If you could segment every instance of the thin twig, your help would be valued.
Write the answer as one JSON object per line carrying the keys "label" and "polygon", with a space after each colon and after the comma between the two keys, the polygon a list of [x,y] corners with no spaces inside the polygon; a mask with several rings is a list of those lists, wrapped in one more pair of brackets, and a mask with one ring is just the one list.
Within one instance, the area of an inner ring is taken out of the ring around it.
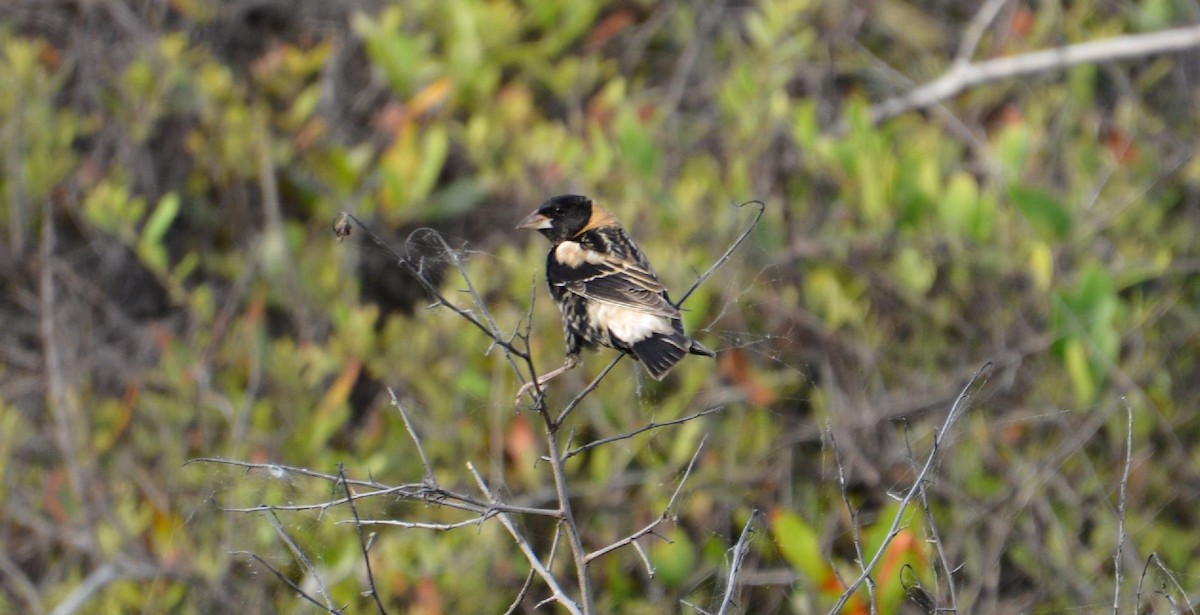
{"label": "thin twig", "polygon": [[844,471],[831,425],[827,419],[826,428],[838,474],[839,487],[844,504],[848,512],[852,537],[856,553],[856,560],[862,572],[866,577],[869,606],[870,612],[874,615],[876,611],[875,584],[866,567],[866,560],[863,552],[861,536],[858,525],[858,511],[851,502],[846,484]]}
{"label": "thin twig", "polygon": [[969,64],[976,51],[984,33],[995,19],[1001,9],[1007,4],[1008,0],[987,0],[980,8],[970,22],[963,34],[955,61],[956,66]]}
{"label": "thin twig", "polygon": [[512,615],[520,606],[532,585],[533,580],[536,575],[535,571],[531,569],[527,575],[522,587],[508,609],[506,610],[504,615]]}
{"label": "thin twig", "polygon": [[562,453],[558,440],[558,425],[551,420],[548,412],[543,405],[539,405],[539,412],[545,424],[547,449],[558,501],[568,543],[575,566],[581,595],[580,602],[585,615],[590,615],[593,611],[593,598],[586,557],[581,535],[571,507]]}
{"label": "thin twig", "polygon": [[270,524],[280,538],[290,550],[295,558],[301,563],[307,574],[312,576],[317,585],[318,593],[324,598],[327,610],[335,612],[328,589],[313,563],[284,528],[278,517],[272,512],[264,515],[268,520]]}
{"label": "thin twig", "polygon": [[77,500],[84,511],[88,510],[85,484],[77,454],[79,448],[75,425],[73,396],[69,394],[67,380],[63,372],[61,338],[56,316],[60,302],[57,297],[57,287],[54,277],[56,241],[55,214],[51,197],[45,197],[42,214],[40,254],[39,293],[40,332],[43,351],[43,364],[46,380],[46,401],[53,419],[55,443],[62,458],[72,496]]}
{"label": "thin twig", "polygon": [[336,615],[340,615],[341,611],[337,610],[318,601],[305,592],[278,569],[271,565],[261,557],[253,552],[245,551],[233,551],[230,555],[238,555],[250,557],[262,565],[278,579],[286,585],[301,597],[324,611]]}
{"label": "thin twig", "polygon": [[378,595],[371,566],[367,540],[363,524],[359,516],[349,484],[345,481],[344,464],[338,463],[338,474],[347,497],[347,502],[351,511],[357,531],[368,580],[368,590],[376,605],[378,612],[382,615],[388,615]]}
{"label": "thin twig", "polygon": [[[454,266],[462,279],[473,302],[480,311],[489,327],[493,342],[492,347],[498,346],[497,342],[503,339],[500,334],[500,329],[483,300],[476,290],[457,251],[451,248],[442,235],[433,229],[425,228],[419,228],[410,233],[406,244],[410,243],[420,234],[431,235],[441,246],[443,252]],[[524,379],[513,356],[521,357],[512,353],[505,352],[505,356],[519,379]]]}
{"label": "thin twig", "polygon": [[663,512],[659,517],[641,529],[626,537],[611,544],[586,555],[585,562],[589,563],[596,559],[634,542],[638,539],[653,532],[660,524],[672,517],[671,512],[705,444],[707,436],[704,436],[698,446],[687,466],[684,473]]}
{"label": "thin twig", "polygon": [[426,483],[432,486],[436,486],[436,481],[430,464],[419,438],[416,433],[402,405],[391,387],[387,388],[393,407],[396,407],[403,421],[407,431],[414,443],[419,454],[423,468],[423,476]]}
{"label": "thin twig", "polygon": [[1122,560],[1123,548],[1126,536],[1125,529],[1127,494],[1128,481],[1132,463],[1132,449],[1133,415],[1132,408],[1126,399],[1125,404],[1127,419],[1126,457],[1119,491],[1118,518],[1118,540],[1114,556],[1114,565],[1115,585],[1112,609],[1113,615],[1119,615],[1120,598],[1122,579]]}
{"label": "thin twig", "polygon": [[[957,595],[953,575],[954,568],[950,566],[948,557],[940,537],[928,498],[928,494],[924,483],[918,484],[920,502],[924,513],[925,523],[930,536],[929,540],[935,545],[939,563],[943,568],[948,584],[951,606],[948,612],[958,613]],[[905,433],[905,441],[909,463],[914,472],[917,471],[915,458],[913,454],[906,422]]]}
{"label": "thin twig", "polygon": [[420,285],[428,291],[437,301],[436,305],[443,305],[470,323],[489,337],[497,346],[517,357],[527,360],[529,356],[528,352],[517,348],[470,313],[447,299],[433,282],[428,279],[420,267],[412,262],[408,257],[397,252],[354,215],[343,211],[338,216],[345,215],[367,234],[375,244],[396,260],[397,265],[416,279]]}
{"label": "thin twig", "polygon": [[[513,514],[532,515],[559,518],[561,513],[556,509],[529,507],[505,504],[492,505],[471,496],[441,487],[431,487],[425,483],[400,485],[390,487],[374,481],[346,479],[349,485],[373,488],[378,491],[355,494],[355,499],[397,494],[401,498],[418,499],[427,502],[480,514],[492,509]],[[241,467],[247,470],[262,469],[274,474],[289,473],[325,480],[336,484],[339,480],[337,476],[314,471],[306,468],[268,463],[256,463],[220,458],[194,458],[183,464],[200,463],[214,463]],[[280,511],[291,512],[307,510],[322,510],[345,503],[343,498],[320,503],[295,505],[261,505],[243,508],[221,508],[225,512],[247,513],[252,512]]]}
{"label": "thin twig", "polygon": [[725,406],[717,406],[682,418],[660,423],[654,421],[640,428],[614,436],[596,440],[570,450],[563,457],[564,461],[589,450],[610,443],[631,438],[641,433],[660,428],[682,424],[723,410]]}
{"label": "thin twig", "polygon": [[758,206],[758,211],[750,224],[718,260],[713,263],[703,274],[699,276],[675,304],[679,308],[718,268],[728,261],[734,251],[745,241],[752,231],[756,228],[765,212],[765,205],[762,201],[752,200],[742,203],[738,208],[753,204]]}
{"label": "thin twig", "polygon": [[[618,353],[601,373],[594,378],[591,383],[577,394],[564,408],[557,416],[554,421],[554,425],[561,425],[566,418],[579,404],[588,395],[598,387],[601,382],[626,355],[623,353]],[[543,397],[540,391],[536,394],[539,400]]]}
{"label": "thin twig", "polygon": [[[440,523],[414,522],[392,519],[364,519],[355,523],[365,526],[370,525],[383,525],[401,527],[407,529],[423,529],[441,531],[447,531],[472,526],[479,526],[491,516],[498,514],[497,510],[485,513],[477,517],[454,523]],[[349,521],[343,521],[338,523],[349,523]]]}
{"label": "thin twig", "polygon": [[[505,513],[498,513],[497,517],[505,528],[510,534],[532,567],[552,591],[555,600],[574,615],[583,615],[579,605],[566,594],[554,576],[540,560],[525,537],[519,532],[509,516]],[[495,498],[472,463],[468,462],[467,467],[475,479],[480,491],[491,500],[495,502]]]}
{"label": "thin twig", "polygon": [[[1142,587],[1152,563],[1156,566],[1159,570],[1170,582],[1173,587],[1183,598],[1190,612],[1194,615],[1197,614],[1188,596],[1169,569],[1166,568],[1159,557],[1156,552],[1152,552],[1147,558],[1137,585],[1135,597],[1135,612],[1142,612],[1136,609],[1141,605]],[[1169,595],[1166,598],[1175,606]]]}
{"label": "thin twig", "polygon": [[758,513],[758,509],[752,509],[749,517],[738,540],[733,549],[731,566],[724,595],[718,611],[717,615],[725,615],[729,607],[733,605],[733,596],[737,575],[741,567],[741,563],[748,551],[748,538],[751,532],[754,521]]}
{"label": "thin twig", "polygon": [[863,572],[855,581],[848,585],[830,612],[831,615],[837,615],[845,604],[857,589],[866,579],[882,558],[887,548],[898,533],[904,515],[913,498],[919,491],[915,485],[925,480],[936,460],[939,449],[950,428],[970,400],[970,393],[976,382],[982,378],[986,381],[985,372],[989,375],[993,364],[989,361],[979,368],[957,397],[941,427],[935,434],[931,451],[921,471],[915,479],[914,484],[902,498],[887,534]]}
{"label": "thin twig", "polygon": [[911,110],[928,107],[978,85],[1091,63],[1108,63],[1160,54],[1182,51],[1200,46],[1200,24],[1145,34],[1120,36],[973,63],[955,64],[940,77],[905,93],[872,106],[870,110],[873,121],[877,123]]}

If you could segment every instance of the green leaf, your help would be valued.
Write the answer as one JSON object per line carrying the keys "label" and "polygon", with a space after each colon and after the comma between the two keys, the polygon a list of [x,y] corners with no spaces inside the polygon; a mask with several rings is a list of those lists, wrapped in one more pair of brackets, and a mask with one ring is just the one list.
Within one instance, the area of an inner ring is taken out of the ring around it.
{"label": "green leaf", "polygon": [[637,118],[633,111],[628,111],[621,114],[617,120],[616,137],[617,144],[624,157],[639,174],[645,178],[650,178],[658,175],[662,153],[656,144],[653,132],[648,125]]}
{"label": "green leaf", "polygon": [[180,201],[178,194],[172,192],[163,196],[147,221],[143,229],[141,240],[147,243],[156,244],[160,243],[163,237],[175,219],[179,211]]}
{"label": "green leaf", "polygon": [[816,586],[820,586],[830,576],[831,570],[820,547],[820,542],[814,529],[796,513],[781,508],[772,512],[770,520],[770,532],[784,558],[792,568],[802,573]]}
{"label": "green leaf", "polygon": [[1018,210],[1043,238],[1054,239],[1062,239],[1069,233],[1072,223],[1070,212],[1052,195],[1041,190],[1019,184],[1014,184],[1009,187],[1008,194]]}
{"label": "green leaf", "polygon": [[656,544],[652,552],[652,559],[655,569],[656,577],[664,584],[671,587],[679,586],[685,581],[695,568],[696,556],[692,543],[687,535],[683,530],[676,528],[667,534],[667,540]]}

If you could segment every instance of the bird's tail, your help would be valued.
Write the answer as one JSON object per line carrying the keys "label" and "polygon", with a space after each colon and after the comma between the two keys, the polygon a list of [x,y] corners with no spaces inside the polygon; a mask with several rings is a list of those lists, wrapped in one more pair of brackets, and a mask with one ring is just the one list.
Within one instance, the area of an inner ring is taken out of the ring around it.
{"label": "bird's tail", "polygon": [[689,352],[690,354],[711,357],[715,357],[716,355],[714,351],[706,347],[696,340],[690,340],[691,342],[688,353]]}
{"label": "bird's tail", "polygon": [[715,353],[698,342],[690,339],[680,332],[670,335],[655,335],[632,345],[632,352],[655,380],[662,380],[668,372],[687,354],[693,354],[713,357]]}

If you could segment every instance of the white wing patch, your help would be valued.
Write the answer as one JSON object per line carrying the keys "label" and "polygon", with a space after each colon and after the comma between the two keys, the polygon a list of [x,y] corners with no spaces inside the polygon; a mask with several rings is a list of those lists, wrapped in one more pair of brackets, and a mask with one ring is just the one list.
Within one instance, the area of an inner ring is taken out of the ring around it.
{"label": "white wing patch", "polygon": [[577,268],[586,263],[597,265],[604,262],[604,258],[602,254],[585,248],[580,243],[573,241],[563,241],[555,250],[557,260],[561,263],[573,268]]}
{"label": "white wing patch", "polygon": [[633,344],[651,337],[655,334],[671,335],[673,331],[671,322],[668,318],[603,302],[594,301],[588,303],[587,310],[590,320],[598,326],[607,327],[611,336],[627,344]]}

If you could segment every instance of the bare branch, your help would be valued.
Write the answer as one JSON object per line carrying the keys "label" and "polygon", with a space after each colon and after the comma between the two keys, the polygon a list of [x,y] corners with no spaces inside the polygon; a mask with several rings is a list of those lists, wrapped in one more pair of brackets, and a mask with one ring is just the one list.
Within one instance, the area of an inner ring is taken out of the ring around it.
{"label": "bare branch", "polygon": [[656,429],[685,423],[723,410],[725,406],[717,406],[679,419],[658,423],[654,421],[640,428],[614,436],[600,439],[570,450],[563,457],[564,461],[572,457],[597,447],[614,442],[631,438],[639,434]]}
{"label": "bare branch", "polygon": [[[924,482],[917,484],[920,501],[924,514],[926,526],[930,536],[929,540],[935,545],[939,563],[942,567],[946,577],[951,603],[950,612],[958,613],[957,591],[955,585],[953,575],[955,568],[951,566],[939,534],[929,501]],[[905,432],[905,442],[908,453],[908,460],[913,471],[918,472],[908,435],[907,425]]]}
{"label": "bare branch", "polygon": [[[554,421],[555,425],[561,425],[565,419],[578,405],[585,398],[598,387],[601,382],[624,357],[625,353],[619,353],[613,358],[605,369],[593,379],[591,383],[577,394],[564,408],[558,415]],[[541,393],[539,390],[539,397]]]}
{"label": "bare branch", "polygon": [[307,574],[311,575],[317,584],[319,594],[324,598],[327,610],[331,612],[337,612],[332,603],[328,589],[312,562],[290,535],[286,531],[278,518],[272,511],[263,516],[268,519],[272,527],[280,538],[290,550],[295,558],[301,563]]}
{"label": "bare branch", "polygon": [[[454,266],[466,285],[469,294],[473,302],[483,315],[490,330],[490,335],[493,340],[492,347],[499,346],[501,341],[508,342],[502,338],[499,327],[486,305],[476,290],[457,251],[451,248],[442,235],[433,229],[425,228],[420,228],[411,232],[406,243],[411,243],[414,238],[422,234],[431,235],[440,245],[443,252]],[[520,380],[523,376],[513,356],[525,359],[528,355],[506,352],[505,356]]]}
{"label": "bare branch", "polygon": [[[424,529],[440,531],[446,531],[471,526],[479,526],[488,518],[498,512],[494,511],[492,513],[458,522],[450,523],[440,523],[414,522],[391,519],[374,520],[366,519],[353,522],[361,525],[380,525],[395,526],[410,529]],[[341,523],[350,523],[350,521],[342,521]]]}
{"label": "bare branch", "polygon": [[586,555],[585,562],[589,563],[596,559],[634,542],[645,535],[650,534],[661,524],[672,517],[671,512],[706,442],[706,435],[701,441],[686,468],[684,474],[660,516],[646,526],[630,535],[609,545]]}
{"label": "bare branch", "polygon": [[757,205],[758,210],[753,220],[743,232],[723,254],[720,258],[711,265],[704,273],[699,276],[691,286],[681,297],[675,305],[679,307],[721,266],[729,259],[734,251],[744,242],[759,223],[765,211],[765,205],[762,201],[752,200],[743,203],[738,207],[744,207],[748,205]]}
{"label": "bare branch", "polygon": [[[347,478],[346,482],[351,485],[372,488],[376,491],[354,494],[354,500],[389,495],[407,499],[413,499],[479,514],[483,514],[492,509],[509,513],[560,518],[560,512],[556,509],[541,508],[502,504],[493,505],[470,496],[438,486],[431,486],[425,483],[406,484],[390,487],[374,481],[355,480]],[[184,463],[215,463],[253,469],[263,469],[273,474],[296,474],[328,481],[337,484],[338,476],[317,472],[306,468],[266,463],[256,463],[218,458],[196,458]],[[322,511],[346,503],[344,497],[319,503],[287,505],[260,505],[242,508],[220,507],[223,512],[245,513],[274,511],[291,512],[310,510]]]}
{"label": "bare branch", "polygon": [[399,401],[391,387],[387,388],[393,407],[396,407],[410,436],[414,443],[418,452],[422,463],[425,482],[431,485],[436,485],[436,481],[430,464],[419,438],[416,433],[402,405]]}
{"label": "bare branch", "polygon": [[858,525],[858,511],[851,502],[846,484],[843,466],[841,462],[832,428],[827,420],[826,428],[838,474],[839,487],[844,504],[848,512],[852,537],[856,553],[856,560],[860,569],[866,578],[865,582],[867,586],[870,612],[874,615],[876,602],[874,581],[870,576],[866,566],[866,560],[864,556],[861,537]]}
{"label": "bare branch", "polygon": [[1127,400],[1123,400],[1125,404],[1127,419],[1126,457],[1119,491],[1118,518],[1118,539],[1114,556],[1114,565],[1115,585],[1112,609],[1113,615],[1118,615],[1119,611],[1122,579],[1122,556],[1124,543],[1126,538],[1125,531],[1125,524],[1128,481],[1132,463],[1132,446],[1133,414],[1132,409]]}
{"label": "bare branch", "polygon": [[[1189,612],[1196,615],[1196,611],[1188,595],[1179,583],[1174,574],[1162,563],[1161,559],[1157,554],[1152,552],[1147,558],[1146,562],[1137,586],[1137,592],[1135,596],[1135,606],[1140,606],[1141,600],[1143,582],[1144,582],[1152,563],[1158,568],[1160,572],[1170,583],[1174,590],[1182,596]],[[1167,594],[1167,598],[1175,608],[1175,612],[1181,612],[1173,599]]]}
{"label": "bare branch", "polygon": [[378,595],[371,566],[367,539],[354,500],[349,484],[345,480],[344,466],[339,462],[338,467],[338,475],[346,494],[346,499],[352,514],[357,531],[368,580],[368,590],[376,605],[378,612],[382,615],[388,615]]}
{"label": "bare branch", "polygon": [[336,615],[340,615],[341,611],[321,603],[306,593],[279,570],[270,564],[257,554],[247,551],[234,551],[230,554],[245,556],[252,558],[270,571],[275,577],[286,585],[301,597],[324,611]]}
{"label": "bare branch", "polygon": [[552,421],[543,403],[538,405],[540,415],[545,423],[547,448],[558,501],[568,543],[574,561],[580,589],[583,612],[587,615],[592,613],[593,600],[586,556],[578,526],[575,520],[570,502],[563,458],[558,441],[558,425]]}
{"label": "bare branch", "polygon": [[725,615],[729,607],[733,605],[733,594],[741,564],[749,548],[748,539],[754,522],[758,513],[758,509],[752,509],[751,513],[738,540],[733,549],[731,566],[724,595],[717,615]]}
{"label": "bare branch", "polygon": [[965,65],[969,63],[979,45],[983,35],[1008,0],[987,0],[979,9],[964,32],[955,61],[955,65]]}
{"label": "bare branch", "polygon": [[512,615],[520,606],[532,585],[533,580],[537,574],[531,569],[527,575],[521,589],[510,606],[505,612],[505,615]]}
{"label": "bare branch", "polygon": [[969,402],[972,390],[977,382],[986,380],[990,373],[993,364],[989,361],[979,368],[957,397],[941,427],[935,434],[931,450],[921,471],[914,481],[914,485],[900,501],[898,509],[887,534],[863,572],[855,581],[848,585],[829,613],[833,615],[840,613],[842,608],[857,589],[866,579],[878,564],[886,550],[899,531],[901,523],[908,506],[918,492],[916,485],[924,481],[935,463],[940,447],[950,428]]}
{"label": "bare branch", "polygon": [[[524,536],[519,532],[509,516],[505,513],[498,513],[497,517],[505,528],[510,534],[530,564],[547,585],[553,593],[555,600],[574,615],[582,615],[583,612],[578,604],[565,593],[554,576],[542,563]],[[487,497],[494,502],[495,498],[472,463],[468,462],[467,467],[475,479],[480,491]]]}
{"label": "bare branch", "polygon": [[1200,25],[1145,34],[1120,36],[974,63],[956,63],[940,77],[903,94],[884,101],[871,107],[872,119],[877,123],[911,110],[928,107],[978,85],[1055,70],[1060,70],[1084,64],[1106,63],[1187,50],[1200,46]]}
{"label": "bare branch", "polygon": [[437,300],[437,305],[442,305],[469,322],[487,336],[507,353],[525,360],[529,358],[528,352],[517,348],[504,338],[498,331],[494,331],[466,310],[449,301],[441,292],[437,285],[428,279],[419,265],[415,264],[406,256],[402,255],[392,248],[354,215],[343,211],[338,214],[337,220],[342,220],[344,215],[350,219],[370,237],[371,241],[395,259],[398,266],[408,273]]}

